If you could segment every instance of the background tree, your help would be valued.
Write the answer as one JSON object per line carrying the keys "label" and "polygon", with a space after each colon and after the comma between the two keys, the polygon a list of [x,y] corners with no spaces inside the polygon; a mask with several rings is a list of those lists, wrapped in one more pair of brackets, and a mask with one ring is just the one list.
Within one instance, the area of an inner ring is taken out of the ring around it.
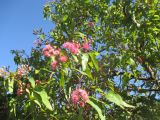
{"label": "background tree", "polygon": [[34,30],[34,34],[36,35],[38,40],[35,43],[36,47],[32,48],[32,51],[30,55],[26,55],[24,51],[19,51],[13,50],[12,52],[15,56],[14,60],[18,67],[16,72],[9,72],[8,74],[1,77],[2,88],[4,92],[0,94],[5,100],[8,106],[9,119],[57,119],[61,120],[70,119],[82,119],[87,120],[104,119],[149,119],[158,120],[160,116],[159,105],[159,92],[160,88],[159,81],[159,45],[160,21],[159,14],[160,12],[158,0],[149,1],[149,0],[134,1],[130,0],[125,1],[121,0],[112,1],[106,0],[60,0],[62,1],[56,0],[57,1],[47,3],[44,7],[44,18],[51,20],[56,26],[47,34],[43,33],[43,30]]}

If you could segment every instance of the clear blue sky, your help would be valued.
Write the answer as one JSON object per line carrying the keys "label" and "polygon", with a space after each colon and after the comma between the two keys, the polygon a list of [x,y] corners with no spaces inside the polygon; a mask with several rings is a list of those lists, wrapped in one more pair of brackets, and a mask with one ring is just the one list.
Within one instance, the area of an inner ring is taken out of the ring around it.
{"label": "clear blue sky", "polygon": [[13,60],[13,56],[10,52],[11,49],[23,49],[27,51],[28,52],[30,51],[32,46],[33,46],[33,42],[36,38],[37,37],[33,35],[33,29],[38,29],[42,27],[45,32],[47,33],[55,25],[48,20],[44,20],[43,15],[43,6],[46,2],[46,0],[0,0],[0,67],[3,66],[11,66],[12,71],[15,67]]}

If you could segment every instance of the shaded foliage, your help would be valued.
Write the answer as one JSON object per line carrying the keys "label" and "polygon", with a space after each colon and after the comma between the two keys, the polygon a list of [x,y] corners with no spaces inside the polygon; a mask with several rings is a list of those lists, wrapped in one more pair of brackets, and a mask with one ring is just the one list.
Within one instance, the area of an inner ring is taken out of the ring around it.
{"label": "shaded foliage", "polygon": [[[108,119],[119,120],[123,119],[140,120],[158,120],[160,115],[159,106],[159,99],[160,87],[159,80],[160,76],[159,72],[160,62],[159,50],[160,40],[160,19],[159,15],[160,11],[158,0],[126,0],[128,1],[118,0],[113,1],[105,0],[54,0],[56,1],[47,3],[44,7],[44,18],[49,20],[55,24],[55,28],[51,30],[48,34],[43,33],[42,29],[38,30],[34,30],[34,35],[36,35],[38,40],[32,50],[30,55],[26,55],[24,51],[18,51],[14,50],[11,52],[15,55],[14,60],[17,65],[17,72],[10,72],[6,75],[1,75],[1,85],[2,91],[0,100],[5,101],[1,106],[6,106],[7,110],[6,115],[9,119],[41,119],[46,120],[51,119],[66,120],[73,119],[85,120],[90,119],[96,120],[100,119],[103,120]],[[71,100],[71,94],[74,89],[78,89],[80,88],[86,90],[89,96],[89,101],[85,101],[84,107],[81,106],[80,101],[75,107]],[[66,56],[67,60],[64,60],[65,62],[60,61],[60,56]],[[50,52],[47,45],[50,45],[53,51],[49,54],[43,52]],[[69,42],[70,47],[64,47],[64,43]],[[55,55],[55,50],[58,50],[59,54]]]}

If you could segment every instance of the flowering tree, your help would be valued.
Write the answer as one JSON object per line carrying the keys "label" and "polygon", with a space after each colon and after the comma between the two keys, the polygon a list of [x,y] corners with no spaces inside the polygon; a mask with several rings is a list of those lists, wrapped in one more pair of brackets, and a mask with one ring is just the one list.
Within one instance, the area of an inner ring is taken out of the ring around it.
{"label": "flowering tree", "polygon": [[92,120],[121,119],[159,119],[160,112],[159,109],[159,54],[159,31],[160,25],[158,12],[160,12],[158,0],[134,1],[130,0],[126,1],[118,0],[114,1],[104,0],[57,0],[47,3],[44,7],[44,18],[51,20],[55,24],[55,28],[51,30],[47,35],[41,30],[34,30],[34,34],[38,37],[30,55],[26,55],[24,51],[12,50],[12,53],[15,55],[14,60],[17,65],[17,72],[10,72],[7,68],[3,68],[0,70],[1,90],[1,106],[3,106],[6,114],[1,114],[7,119],[42,119],[73,120],[77,119],[82,120]]}

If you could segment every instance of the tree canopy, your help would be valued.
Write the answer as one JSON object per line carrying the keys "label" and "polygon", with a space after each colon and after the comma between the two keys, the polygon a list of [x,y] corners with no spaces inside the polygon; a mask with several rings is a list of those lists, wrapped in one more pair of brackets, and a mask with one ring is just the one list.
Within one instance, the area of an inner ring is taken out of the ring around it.
{"label": "tree canopy", "polygon": [[72,0],[55,0],[45,4],[43,13],[45,19],[50,20],[56,26],[47,33],[43,33],[43,29],[35,30],[32,32],[38,39],[34,42],[35,46],[32,51],[28,56],[23,50],[11,50],[14,55],[14,60],[17,66],[16,72],[11,71],[7,68],[0,68],[0,85],[1,92],[0,96],[1,104],[1,111],[0,116],[7,119],[44,120],[92,120],[129,120],[152,120],[158,120],[160,117],[160,71],[160,15],[160,4],[158,0]]}

